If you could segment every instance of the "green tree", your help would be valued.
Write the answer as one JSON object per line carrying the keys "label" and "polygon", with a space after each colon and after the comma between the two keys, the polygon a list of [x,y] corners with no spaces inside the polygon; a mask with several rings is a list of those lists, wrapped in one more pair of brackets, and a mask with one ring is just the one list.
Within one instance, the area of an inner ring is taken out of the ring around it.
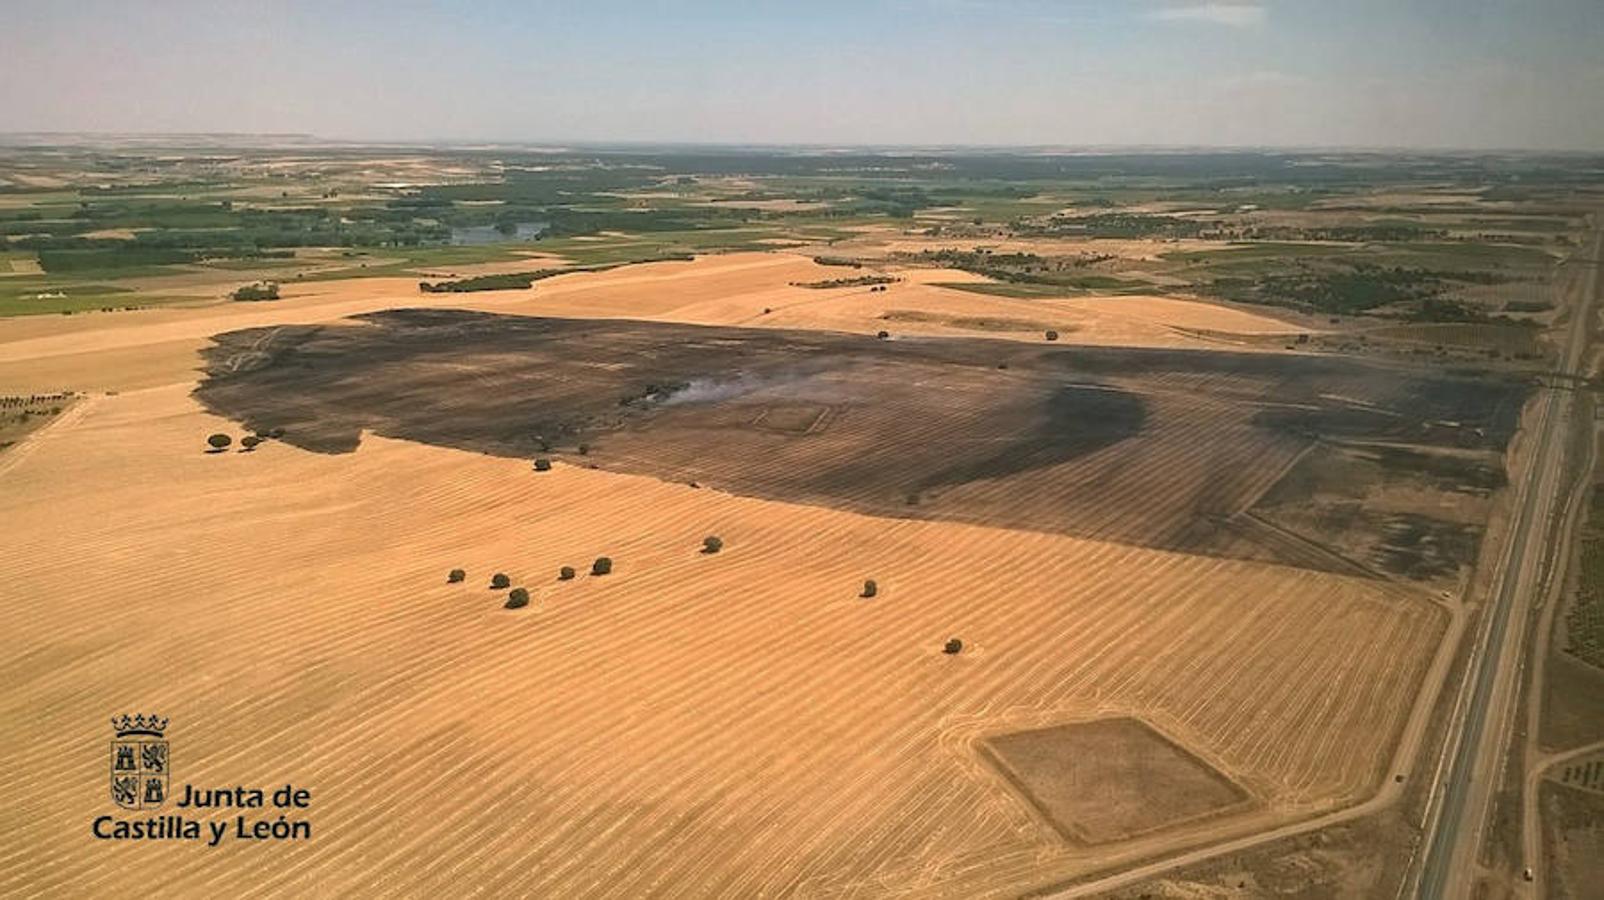
{"label": "green tree", "polygon": [[498,573],[493,574],[490,584],[491,589],[504,589],[510,586],[510,578],[504,573]]}

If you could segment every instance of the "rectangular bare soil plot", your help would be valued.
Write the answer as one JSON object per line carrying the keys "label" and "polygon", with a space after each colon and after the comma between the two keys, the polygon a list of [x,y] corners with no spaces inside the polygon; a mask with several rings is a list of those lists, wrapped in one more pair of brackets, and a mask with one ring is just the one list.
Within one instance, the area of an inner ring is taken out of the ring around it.
{"label": "rectangular bare soil plot", "polygon": [[1126,839],[1237,807],[1249,800],[1248,795],[1221,774],[1138,719],[1116,718],[1011,733],[985,739],[984,751],[1008,779],[1064,837],[1083,844],[1099,844]]}

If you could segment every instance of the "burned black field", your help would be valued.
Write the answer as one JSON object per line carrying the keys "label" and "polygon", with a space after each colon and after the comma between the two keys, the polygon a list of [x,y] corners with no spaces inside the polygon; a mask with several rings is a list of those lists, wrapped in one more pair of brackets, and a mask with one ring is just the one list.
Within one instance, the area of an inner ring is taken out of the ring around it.
{"label": "burned black field", "polygon": [[[984,339],[878,339],[837,333],[710,327],[640,321],[552,319],[437,310],[398,310],[367,315],[339,325],[256,329],[220,335],[205,353],[207,375],[195,395],[210,410],[258,431],[282,427],[285,440],[310,451],[354,451],[363,432],[500,456],[551,459],[784,501],[835,506],[878,515],[952,520],[1054,532],[1172,550],[1275,561],[1314,568],[1429,579],[1449,577],[1473,557],[1481,530],[1477,504],[1501,483],[1502,457],[1527,387],[1507,380],[1431,374],[1332,357],[1033,345]],[[1371,488],[1404,484],[1420,508],[1380,508],[1369,502]],[[1324,510],[1314,525],[1277,518],[1277,508]]]}

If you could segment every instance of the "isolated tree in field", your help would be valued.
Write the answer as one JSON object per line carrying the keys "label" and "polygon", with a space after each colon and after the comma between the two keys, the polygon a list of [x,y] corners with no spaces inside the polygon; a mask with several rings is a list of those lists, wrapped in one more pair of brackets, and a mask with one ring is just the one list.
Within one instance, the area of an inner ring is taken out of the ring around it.
{"label": "isolated tree in field", "polygon": [[877,332],[877,338],[881,340],[887,340],[891,337],[888,331],[882,330]]}
{"label": "isolated tree in field", "polygon": [[943,648],[944,653],[950,655],[955,655],[961,652],[963,645],[962,641],[957,638],[951,638],[945,644]]}
{"label": "isolated tree in field", "polygon": [[214,452],[220,452],[228,447],[232,442],[232,438],[228,435],[220,433],[216,433],[211,435],[207,438],[207,442]]}
{"label": "isolated tree in field", "polygon": [[466,577],[466,571],[460,568],[454,568],[448,574],[448,583],[459,583],[464,581]]}
{"label": "isolated tree in field", "polygon": [[608,575],[612,570],[612,562],[610,558],[604,556],[596,559],[593,564],[591,571],[591,575],[596,576]]}
{"label": "isolated tree in field", "polygon": [[534,470],[538,472],[545,472],[551,470],[551,463],[550,459],[543,457],[534,459]]}
{"label": "isolated tree in field", "polygon": [[702,552],[705,554],[714,554],[719,552],[723,546],[722,540],[716,536],[709,536],[704,538]]}
{"label": "isolated tree in field", "polygon": [[570,566],[562,566],[559,571],[559,580],[572,580],[576,575],[575,569]]}
{"label": "isolated tree in field", "polygon": [[512,609],[522,608],[527,606],[529,601],[529,596],[528,592],[525,588],[519,587],[511,590],[505,603],[505,608]]}
{"label": "isolated tree in field", "polygon": [[493,574],[490,584],[491,589],[504,589],[510,586],[510,578],[504,573],[498,573]]}
{"label": "isolated tree in field", "polygon": [[263,439],[255,435],[247,435],[241,439],[241,445],[244,451],[252,451],[261,443]]}
{"label": "isolated tree in field", "polygon": [[1059,336],[1058,332],[1055,330],[1047,330],[1045,333],[1045,339],[1048,341],[1054,341],[1058,340]]}
{"label": "isolated tree in field", "polygon": [[877,584],[873,579],[865,581],[860,596],[862,598],[871,598],[876,596],[878,591]]}

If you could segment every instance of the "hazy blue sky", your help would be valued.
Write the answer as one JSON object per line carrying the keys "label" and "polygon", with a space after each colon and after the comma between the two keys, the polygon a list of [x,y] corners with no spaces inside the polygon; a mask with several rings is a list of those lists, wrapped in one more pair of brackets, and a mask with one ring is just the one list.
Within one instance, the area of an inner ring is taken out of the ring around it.
{"label": "hazy blue sky", "polygon": [[0,3],[0,130],[305,132],[333,138],[568,141],[589,140],[848,143],[1330,145],[1604,149],[1604,3],[1599,0],[1267,0],[1247,3],[1140,0],[882,0],[803,2],[390,2],[5,2]]}

